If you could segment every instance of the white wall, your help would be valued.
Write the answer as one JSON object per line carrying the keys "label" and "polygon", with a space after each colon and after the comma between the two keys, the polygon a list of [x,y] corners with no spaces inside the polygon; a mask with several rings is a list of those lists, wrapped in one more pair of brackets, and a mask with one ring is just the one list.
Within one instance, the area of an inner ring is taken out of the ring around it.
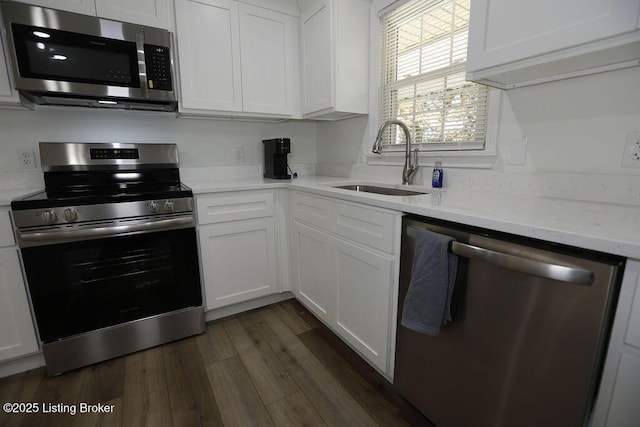
{"label": "white wall", "polygon": [[[503,106],[499,120],[498,157],[491,170],[457,169],[445,166],[445,186],[510,191],[536,195],[571,198],[640,205],[640,168],[630,169],[621,167],[623,148],[627,131],[640,131],[640,67],[511,90],[504,93]],[[77,109],[44,108],[37,111],[0,109],[0,186],[7,188],[29,188],[41,186],[42,170],[26,171],[18,169],[17,150],[22,147],[31,147],[37,152],[38,141],[176,142],[179,146],[183,177],[197,178],[209,176],[221,177],[260,176],[262,172],[262,138],[291,137],[293,147],[288,162],[301,174],[318,172],[328,175],[380,180],[400,183],[401,167],[367,165],[365,156],[369,156],[373,137],[367,116],[335,122],[307,122],[261,123],[226,120],[177,119],[168,114]],[[505,164],[510,142],[521,135],[527,135],[528,145],[526,164],[521,166]],[[432,160],[423,157],[417,183],[429,184]],[[244,150],[244,162],[236,162],[234,156],[236,146]]]}
{"label": "white wall", "polygon": [[[504,92],[497,142],[498,158],[491,170],[458,169],[447,168],[445,186],[519,192],[536,195],[624,203],[640,204],[640,168],[621,168],[626,132],[640,131],[640,67],[627,69],[516,89]],[[367,165],[364,157],[369,155],[375,132],[370,129],[367,116],[340,122],[318,124],[318,160],[320,173],[368,179],[378,178],[400,183],[401,167],[377,166]],[[523,135],[527,137],[527,156],[525,165],[508,165],[507,161],[510,143]],[[429,184],[433,160],[422,156],[423,174],[418,177],[418,183]]]}
{"label": "white wall", "polygon": [[[243,175],[261,176],[263,161],[262,139],[281,137],[291,138],[291,152],[289,156],[289,164],[300,173],[314,173],[316,160],[316,127],[314,123],[301,122],[269,123],[246,122],[229,120],[214,120],[175,118],[172,114],[141,112],[109,111],[96,111],[85,109],[48,107],[36,111],[0,109],[0,186],[7,188],[39,186],[41,181],[42,170],[26,171],[19,169],[17,151],[23,147],[33,147],[39,160],[38,141],[67,142],[173,142],[178,144],[183,176],[205,177],[208,172],[221,177],[228,173],[233,177]],[[235,147],[240,147],[244,153],[244,162],[235,161]]]}

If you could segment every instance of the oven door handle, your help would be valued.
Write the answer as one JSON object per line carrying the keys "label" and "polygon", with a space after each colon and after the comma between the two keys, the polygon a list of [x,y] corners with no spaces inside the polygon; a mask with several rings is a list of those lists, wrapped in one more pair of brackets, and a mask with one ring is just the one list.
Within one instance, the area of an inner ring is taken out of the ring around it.
{"label": "oven door handle", "polygon": [[57,241],[64,241],[86,239],[118,235],[127,233],[157,231],[194,225],[194,220],[192,215],[186,217],[182,217],[137,224],[119,225],[104,227],[88,228],[80,230],[54,231],[27,233],[20,233],[19,237],[21,241],[27,244],[39,244],[54,243]]}

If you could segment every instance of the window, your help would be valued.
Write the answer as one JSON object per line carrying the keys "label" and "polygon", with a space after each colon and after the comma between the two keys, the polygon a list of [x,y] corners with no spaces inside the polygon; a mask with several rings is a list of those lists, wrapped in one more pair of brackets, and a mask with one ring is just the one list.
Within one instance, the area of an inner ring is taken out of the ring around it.
{"label": "window", "polygon": [[[421,151],[472,150],[482,151],[485,147],[489,90],[486,86],[465,81],[465,72],[470,0],[411,0],[381,17],[382,49],[382,69],[379,108],[379,125],[390,119],[401,119],[411,130],[412,140]],[[383,150],[392,151],[404,149],[404,133],[396,126],[389,126],[383,138]]]}

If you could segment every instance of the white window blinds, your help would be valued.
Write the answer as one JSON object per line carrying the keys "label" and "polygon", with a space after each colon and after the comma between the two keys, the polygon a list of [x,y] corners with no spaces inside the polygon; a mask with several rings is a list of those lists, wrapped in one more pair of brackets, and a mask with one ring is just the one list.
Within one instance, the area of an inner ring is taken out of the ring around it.
{"label": "white window blinds", "polygon": [[[379,106],[380,110],[380,124],[389,119],[398,119],[406,123],[412,133],[412,142],[419,144],[420,150],[450,150],[483,149],[486,131],[488,87],[465,81],[465,70],[470,0],[411,0],[382,17],[382,70]],[[404,136],[397,126],[390,126],[382,143],[388,148],[405,144]]]}

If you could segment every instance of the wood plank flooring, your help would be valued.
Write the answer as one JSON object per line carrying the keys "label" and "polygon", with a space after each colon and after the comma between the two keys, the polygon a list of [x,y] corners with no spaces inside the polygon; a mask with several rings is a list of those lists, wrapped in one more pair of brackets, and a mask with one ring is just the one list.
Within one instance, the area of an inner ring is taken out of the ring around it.
{"label": "wood plank flooring", "polygon": [[[42,368],[0,379],[0,402],[37,403],[40,412],[29,414],[10,414],[0,411],[0,426],[262,426],[430,426],[427,420],[394,393],[390,385],[294,299],[207,324],[207,333],[70,372],[57,377],[48,377]],[[113,413],[80,413],[81,403],[111,405]],[[69,408],[75,408],[78,413],[72,415]],[[52,413],[55,408],[64,413]]]}

